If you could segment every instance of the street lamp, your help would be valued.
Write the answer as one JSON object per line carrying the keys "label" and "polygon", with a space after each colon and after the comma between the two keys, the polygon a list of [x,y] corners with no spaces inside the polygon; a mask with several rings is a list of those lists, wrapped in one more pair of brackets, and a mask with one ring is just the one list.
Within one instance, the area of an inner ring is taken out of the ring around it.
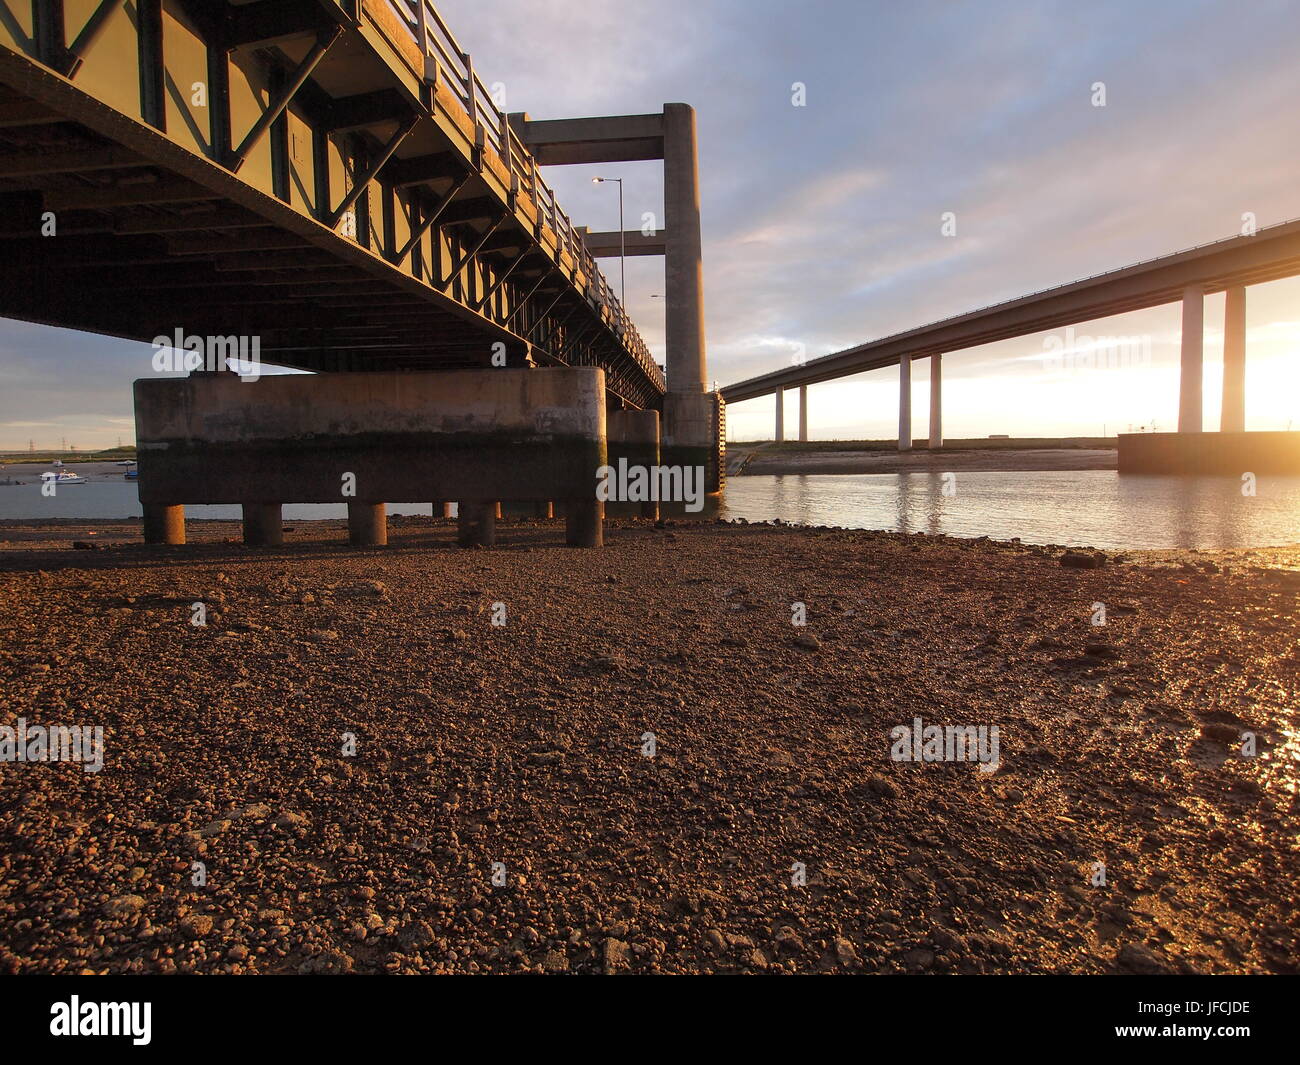
{"label": "street lamp", "polygon": [[626,308],[625,257],[626,259],[623,190],[623,179],[595,176],[592,180],[593,184],[598,184],[606,182],[616,182],[619,186],[619,220],[620,254],[621,302]]}

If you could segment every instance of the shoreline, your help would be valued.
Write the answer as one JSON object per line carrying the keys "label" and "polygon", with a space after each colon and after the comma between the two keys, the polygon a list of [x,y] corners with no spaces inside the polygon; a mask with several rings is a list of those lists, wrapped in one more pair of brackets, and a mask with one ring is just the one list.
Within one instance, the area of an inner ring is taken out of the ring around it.
{"label": "shoreline", "polygon": [[[604,550],[565,549],[556,522],[504,523],[496,549],[456,549],[453,522],[404,518],[387,549],[350,548],[326,522],[290,534],[284,548],[248,549],[205,521],[187,546],[5,551],[0,557],[4,721],[104,725],[105,769],[92,775],[73,765],[5,766],[0,775],[0,831],[21,841],[0,873],[0,972],[1296,972],[1300,937],[1292,919],[1300,881],[1290,840],[1300,774],[1286,745],[1300,727],[1290,696],[1300,677],[1294,625],[1297,574],[1200,553],[1176,563],[1113,554],[1101,569],[1067,569],[1054,549],[984,540],[768,525],[612,521]],[[999,768],[891,760],[891,730],[920,716],[927,724],[1000,727]],[[1300,549],[1267,552],[1278,566],[1300,567]],[[1258,758],[1234,753],[1244,731],[1259,738]],[[190,885],[192,861],[211,871],[207,888]],[[791,602],[806,604],[807,626],[792,627]],[[344,731],[359,739],[354,757],[339,752]],[[190,624],[194,602],[206,604],[206,626]],[[1106,627],[1090,622],[1097,602],[1109,607]],[[1107,886],[1094,886],[1095,862],[1106,863]]]}
{"label": "shoreline", "polygon": [[889,474],[913,472],[1063,472],[1083,470],[1118,470],[1117,452],[1112,448],[1071,445],[1058,441],[1049,446],[998,446],[990,447],[947,445],[937,452],[920,445],[909,452],[899,452],[895,446],[820,445],[816,443],[731,445],[728,452],[728,477],[811,474],[834,475]]}
{"label": "shoreline", "polygon": [[[605,517],[609,531],[659,530],[669,532],[715,528],[771,529],[798,532],[910,538],[957,545],[988,544],[1003,548],[1057,556],[1070,550],[1102,554],[1111,560],[1176,565],[1209,561],[1225,565],[1249,564],[1263,568],[1287,570],[1300,567],[1300,541],[1283,544],[1225,548],[1099,548],[1092,545],[1045,543],[981,536],[964,536],[839,526],[794,524],[777,519],[753,522],[743,518],[665,518],[655,526],[623,515]],[[144,544],[141,518],[0,518],[0,575],[7,555],[24,556],[44,552],[77,552],[80,559],[86,550],[128,549],[182,551],[194,545],[234,545],[254,555],[261,549],[243,547],[241,519],[186,517],[187,530],[205,535],[190,535],[188,544],[176,549]],[[347,545],[347,518],[284,519],[285,547],[297,544],[305,547]],[[563,529],[563,520],[508,516],[498,521],[499,549],[506,550],[528,543],[546,529]],[[401,539],[403,548],[414,546],[405,539],[422,533],[455,535],[456,519],[391,514],[387,520],[390,534]],[[76,542],[91,545],[87,548],[73,548]],[[113,530],[106,536],[100,529]]]}

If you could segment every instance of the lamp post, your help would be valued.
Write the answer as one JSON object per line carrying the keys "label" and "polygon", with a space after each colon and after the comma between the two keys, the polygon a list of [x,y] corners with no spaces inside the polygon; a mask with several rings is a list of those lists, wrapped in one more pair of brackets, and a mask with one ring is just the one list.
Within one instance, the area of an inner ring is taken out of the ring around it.
{"label": "lamp post", "polygon": [[625,250],[624,203],[623,190],[623,179],[595,176],[592,180],[594,185],[606,182],[616,182],[619,187],[619,225],[620,247],[620,276],[621,288],[620,301],[626,309]]}

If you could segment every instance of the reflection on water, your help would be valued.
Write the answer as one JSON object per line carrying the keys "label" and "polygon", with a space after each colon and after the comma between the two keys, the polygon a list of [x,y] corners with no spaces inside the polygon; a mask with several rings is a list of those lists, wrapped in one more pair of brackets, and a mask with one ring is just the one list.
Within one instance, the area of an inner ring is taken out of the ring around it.
{"label": "reflection on water", "polygon": [[955,475],[953,495],[944,494],[945,473],[918,472],[880,475],[811,475],[747,476],[730,479],[720,514],[755,521],[779,518],[788,522],[1000,539],[1018,537],[1026,542],[1095,546],[1101,548],[1216,548],[1279,546],[1300,541],[1300,477],[1259,477],[1254,497],[1243,496],[1238,478],[1121,475],[1113,471],[1073,471],[1065,472],[972,472]]}
{"label": "reflection on water", "polygon": [[[1264,547],[1300,541],[1300,477],[1260,477],[1255,497],[1243,497],[1237,478],[1120,475],[1112,471],[1063,472],[975,472],[955,474],[955,494],[945,495],[945,473],[921,472],[875,475],[804,475],[746,476],[730,479],[723,500],[713,500],[700,516],[889,530],[1091,546],[1108,549]],[[41,496],[39,484],[0,487],[0,518],[121,518],[141,516],[136,485],[112,480],[61,487],[54,499]],[[346,507],[341,504],[286,504],[285,521],[346,517]],[[195,518],[239,519],[239,506],[190,506],[186,515]],[[389,514],[430,515],[431,504],[390,504]]]}
{"label": "reflection on water", "polygon": [[[0,487],[0,519],[74,518],[80,519],[138,518],[143,514],[138,498],[138,485],[118,480],[105,480],[58,487],[55,497],[42,497],[39,484]],[[286,504],[282,510],[286,522],[347,517],[346,503],[332,504]],[[198,519],[240,519],[242,511],[239,505],[191,505],[186,507],[186,516]],[[419,504],[389,504],[389,515],[431,515],[432,503]]]}

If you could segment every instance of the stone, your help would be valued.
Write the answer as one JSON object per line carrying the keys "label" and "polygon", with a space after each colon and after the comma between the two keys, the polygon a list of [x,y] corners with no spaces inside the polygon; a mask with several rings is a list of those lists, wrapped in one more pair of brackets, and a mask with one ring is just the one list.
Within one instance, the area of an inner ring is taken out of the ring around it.
{"label": "stone", "polygon": [[1160,955],[1143,944],[1130,943],[1123,946],[1119,951],[1116,958],[1119,965],[1135,973],[1146,975],[1166,974],[1172,971],[1167,961]]}
{"label": "stone", "polygon": [[1228,724],[1218,723],[1208,723],[1201,726],[1201,733],[1204,738],[1228,744],[1235,744],[1240,737],[1240,730],[1236,727]]}
{"label": "stone", "polygon": [[836,937],[833,942],[833,946],[840,965],[847,967],[854,967],[860,964],[860,959],[853,944],[848,940],[842,937]]}
{"label": "stone", "polygon": [[129,918],[137,915],[145,907],[145,900],[140,895],[127,894],[108,899],[103,906],[103,911],[108,917],[120,919]]}
{"label": "stone", "polygon": [[625,971],[630,968],[630,948],[626,942],[613,938],[609,938],[604,941],[603,954],[604,971],[606,975],[610,975]]}
{"label": "stone", "polygon": [[436,933],[426,921],[420,920],[406,924],[397,934],[397,940],[403,951],[409,952],[424,949],[433,944],[436,938]]}
{"label": "stone", "polygon": [[900,793],[897,785],[887,778],[879,775],[873,775],[867,778],[867,787],[870,792],[883,798],[894,799],[898,798]]}
{"label": "stone", "polygon": [[189,914],[181,920],[178,927],[180,931],[187,939],[198,939],[203,937],[211,932],[214,924],[212,917],[207,914]]}

